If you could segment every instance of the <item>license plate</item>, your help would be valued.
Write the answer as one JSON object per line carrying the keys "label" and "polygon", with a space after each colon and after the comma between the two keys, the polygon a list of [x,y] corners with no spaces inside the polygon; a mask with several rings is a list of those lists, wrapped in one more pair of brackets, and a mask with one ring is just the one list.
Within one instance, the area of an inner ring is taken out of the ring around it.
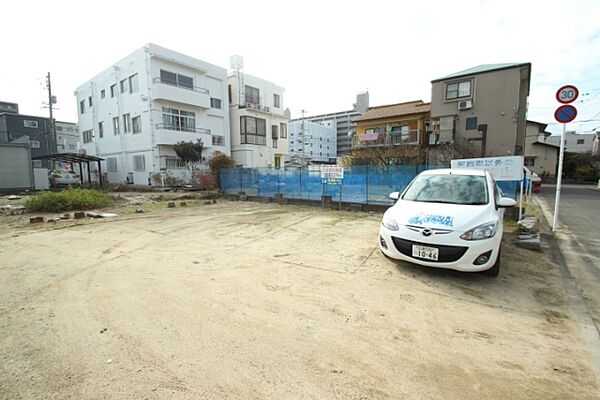
{"label": "license plate", "polygon": [[417,245],[413,245],[412,248],[412,256],[415,257],[432,260],[437,261],[439,252],[438,248],[423,246]]}

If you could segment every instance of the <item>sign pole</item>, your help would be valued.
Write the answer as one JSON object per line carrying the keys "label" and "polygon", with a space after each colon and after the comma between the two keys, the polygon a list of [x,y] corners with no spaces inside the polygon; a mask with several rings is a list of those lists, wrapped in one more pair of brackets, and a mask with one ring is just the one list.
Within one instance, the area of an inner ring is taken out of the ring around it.
{"label": "sign pole", "polygon": [[520,188],[520,197],[519,214],[519,218],[518,216],[519,222],[522,218],[523,202],[524,191],[524,188],[523,179],[521,179]]}
{"label": "sign pole", "polygon": [[559,159],[557,183],[555,201],[555,207],[554,214],[552,232],[556,231],[558,222],[558,218],[560,197],[562,179],[562,175],[564,155],[564,138],[566,130],[566,123],[564,123],[561,135],[561,141]]}

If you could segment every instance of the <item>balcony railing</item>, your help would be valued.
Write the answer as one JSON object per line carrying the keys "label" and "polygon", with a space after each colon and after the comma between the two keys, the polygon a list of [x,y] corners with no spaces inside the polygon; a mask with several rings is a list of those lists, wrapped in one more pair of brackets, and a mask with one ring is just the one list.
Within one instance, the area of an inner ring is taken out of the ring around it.
{"label": "balcony railing", "polygon": [[175,130],[173,131],[189,132],[205,134],[211,134],[211,129],[203,128],[192,127],[182,126],[173,125],[169,124],[159,123],[160,124],[156,124],[156,128],[158,129]]}
{"label": "balcony railing", "polygon": [[152,79],[154,83],[161,83],[166,85],[173,86],[184,89],[194,91],[200,93],[209,95],[210,93],[208,89],[200,87],[194,86],[195,87],[191,87],[183,86],[176,83],[178,82],[168,82],[163,80],[162,81],[160,77],[156,77]]}
{"label": "balcony railing", "polygon": [[391,131],[384,133],[373,133],[354,136],[352,146],[355,147],[394,146],[403,145],[417,145],[420,141],[420,129],[412,129],[414,130],[402,131]]}

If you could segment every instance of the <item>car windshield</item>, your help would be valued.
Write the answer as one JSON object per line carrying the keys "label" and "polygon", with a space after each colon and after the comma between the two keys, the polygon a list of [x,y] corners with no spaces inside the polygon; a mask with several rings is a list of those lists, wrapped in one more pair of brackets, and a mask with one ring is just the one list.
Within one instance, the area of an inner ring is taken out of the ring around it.
{"label": "car windshield", "polygon": [[416,177],[402,197],[403,200],[425,202],[456,204],[481,205],[489,203],[486,179],[484,176],[441,174],[439,175],[421,175]]}

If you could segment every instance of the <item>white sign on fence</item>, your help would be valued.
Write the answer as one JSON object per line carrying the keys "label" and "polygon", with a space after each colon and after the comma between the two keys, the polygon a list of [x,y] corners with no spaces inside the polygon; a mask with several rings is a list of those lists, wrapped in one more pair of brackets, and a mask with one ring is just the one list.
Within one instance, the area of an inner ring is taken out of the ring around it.
{"label": "white sign on fence", "polygon": [[326,179],[343,179],[344,175],[344,168],[340,166],[334,166],[324,165],[322,166],[321,167],[321,178]]}
{"label": "white sign on fence", "polygon": [[508,156],[506,157],[495,157],[479,158],[452,160],[451,163],[451,168],[483,169],[489,171],[496,181],[517,181],[523,179],[523,156]]}

